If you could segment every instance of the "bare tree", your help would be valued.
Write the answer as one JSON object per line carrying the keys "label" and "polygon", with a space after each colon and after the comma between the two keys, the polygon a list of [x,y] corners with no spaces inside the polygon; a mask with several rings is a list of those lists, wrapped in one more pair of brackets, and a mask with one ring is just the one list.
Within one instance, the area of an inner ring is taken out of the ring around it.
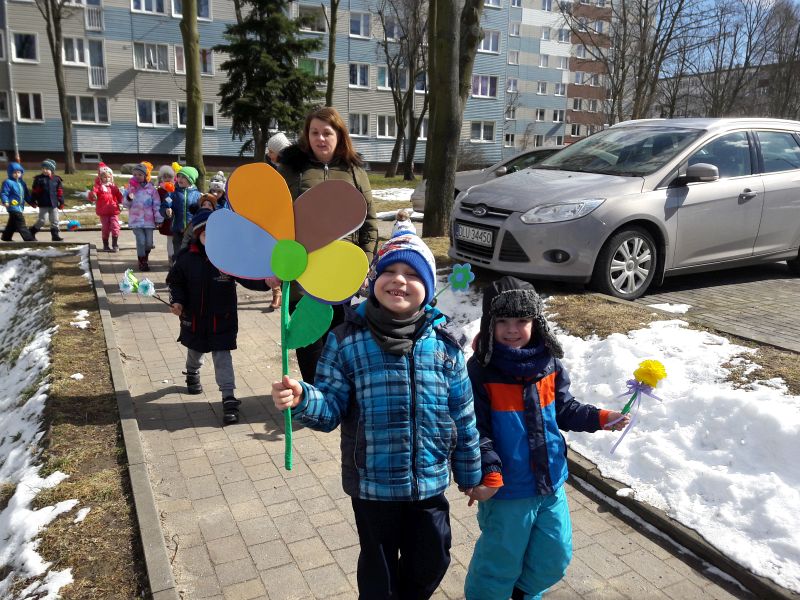
{"label": "bare tree", "polygon": [[63,42],[62,21],[72,13],[66,5],[66,0],[36,0],[37,8],[45,20],[47,36],[55,71],[55,75],[58,97],[59,109],[62,125],[62,140],[65,157],[65,165],[64,172],[70,174],[75,172],[75,165],[72,138],[72,122],[68,105],[62,56]]}
{"label": "bare tree", "polygon": [[199,36],[197,25],[197,0],[183,0],[180,27],[183,43],[185,60],[186,80],[186,97],[187,101],[185,151],[187,162],[198,170],[197,188],[204,189],[205,175],[205,168],[203,158],[202,142],[203,110],[202,93],[200,85],[200,59]]}
{"label": "bare tree", "polygon": [[378,42],[379,50],[382,54],[387,66],[387,78],[386,85],[390,88],[394,106],[397,135],[385,176],[392,177],[396,174],[402,148],[407,137],[411,152],[406,151],[404,174],[406,179],[413,180],[413,159],[422,121],[427,108],[427,92],[419,118],[415,114],[415,83],[420,76],[425,77],[425,54],[423,48],[427,24],[424,0],[382,0],[377,10],[383,33],[383,39]]}
{"label": "bare tree", "polygon": [[428,71],[431,88],[437,91],[430,97],[430,128],[427,147],[425,170],[428,181],[426,195],[426,207],[422,233],[427,236],[443,236],[447,231],[454,198],[454,180],[456,169],[456,161],[464,108],[470,88],[471,76],[478,44],[482,35],[480,20],[483,0],[465,0],[463,6],[455,0],[429,0],[428,30],[429,50]]}
{"label": "bare tree", "polygon": [[770,41],[768,56],[766,62],[770,65],[763,70],[760,77],[765,85],[758,85],[756,92],[766,98],[766,111],[770,116],[794,119],[800,118],[800,9],[796,3],[791,0],[778,0],[772,8],[767,27],[768,32],[767,37]]}
{"label": "bare tree", "polygon": [[338,11],[340,0],[329,0],[330,8],[330,16],[323,4],[322,6],[325,16],[329,34],[328,39],[327,81],[325,98],[326,106],[333,106],[334,81],[336,65],[335,60],[336,41],[338,22]]}

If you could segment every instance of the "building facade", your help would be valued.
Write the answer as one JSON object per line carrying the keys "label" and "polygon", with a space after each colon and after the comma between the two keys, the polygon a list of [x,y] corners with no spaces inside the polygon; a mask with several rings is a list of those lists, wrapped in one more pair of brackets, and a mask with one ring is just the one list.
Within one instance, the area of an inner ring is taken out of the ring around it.
{"label": "building facade", "polygon": [[[67,9],[62,52],[76,159],[83,164],[95,161],[128,162],[149,158],[155,163],[182,157],[185,148],[185,64],[180,30],[181,0],[78,0]],[[586,135],[602,122],[603,80],[597,66],[581,50],[556,0],[486,0],[481,20],[485,35],[478,50],[462,129],[462,148],[474,154],[476,162],[489,163],[529,147],[567,143]],[[28,161],[44,154],[59,156],[62,134],[53,65],[44,22],[33,0],[0,0],[0,161],[18,152]],[[334,103],[347,121],[358,150],[372,163],[388,162],[397,133],[390,85],[415,86],[417,111],[421,108],[426,85],[423,80],[392,82],[380,42],[384,38],[376,0],[352,0],[340,4],[337,34]],[[204,152],[207,164],[224,164],[236,160],[242,142],[231,138],[230,120],[219,114],[217,93],[224,74],[218,67],[225,58],[210,49],[223,41],[224,28],[235,20],[233,0],[199,0],[199,26],[204,107]],[[302,67],[321,74],[327,73],[327,35],[323,4],[305,1],[291,3],[292,16],[309,15],[315,19],[302,35],[321,37],[323,48],[300,62]],[[611,17],[604,0],[585,0],[573,8],[590,14],[592,27]],[[416,156],[420,163],[424,159],[427,125],[425,120]]]}

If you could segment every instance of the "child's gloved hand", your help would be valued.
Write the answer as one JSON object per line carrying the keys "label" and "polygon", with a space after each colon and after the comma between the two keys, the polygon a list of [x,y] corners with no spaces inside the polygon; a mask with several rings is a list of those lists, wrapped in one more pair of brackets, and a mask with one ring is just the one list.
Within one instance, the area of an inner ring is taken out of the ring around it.
{"label": "child's gloved hand", "polygon": [[500,488],[498,487],[489,487],[481,484],[473,488],[468,489],[464,492],[470,499],[467,506],[471,506],[476,502],[474,501],[483,502],[492,498]]}
{"label": "child's gloved hand", "polygon": [[621,412],[609,411],[607,422],[603,429],[615,431],[624,429],[629,423],[631,419],[630,414],[622,414]]}
{"label": "child's gloved hand", "polygon": [[272,386],[272,396],[275,407],[281,411],[286,409],[295,407],[300,401],[302,397],[303,391],[302,387],[297,380],[291,378],[286,375],[281,380],[274,382]]}
{"label": "child's gloved hand", "polygon": [[180,317],[183,311],[183,305],[179,303],[173,303],[170,307],[171,312],[175,315]]}

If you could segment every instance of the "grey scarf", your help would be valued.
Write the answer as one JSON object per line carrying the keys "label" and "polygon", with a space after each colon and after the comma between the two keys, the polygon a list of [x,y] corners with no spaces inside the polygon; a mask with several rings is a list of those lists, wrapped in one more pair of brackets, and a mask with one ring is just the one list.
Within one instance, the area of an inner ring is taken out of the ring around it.
{"label": "grey scarf", "polygon": [[397,319],[391,313],[380,306],[373,296],[366,300],[366,319],[367,325],[374,339],[381,349],[391,354],[400,355],[408,354],[412,349],[414,341],[427,321],[427,316],[424,310],[421,310],[411,317],[404,319]]}

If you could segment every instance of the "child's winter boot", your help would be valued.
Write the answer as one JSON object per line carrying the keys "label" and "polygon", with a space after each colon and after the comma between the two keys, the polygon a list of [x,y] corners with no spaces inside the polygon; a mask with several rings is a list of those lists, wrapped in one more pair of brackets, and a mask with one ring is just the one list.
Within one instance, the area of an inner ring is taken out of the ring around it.
{"label": "child's winter boot", "polygon": [[109,241],[106,237],[102,240],[103,242],[103,247],[102,251],[105,252],[111,252],[111,249],[109,245]]}
{"label": "child's winter boot", "polygon": [[239,406],[241,401],[232,396],[227,396],[222,399],[223,409],[223,424],[225,425],[238,423],[239,419]]}
{"label": "child's winter boot", "polygon": [[147,256],[141,256],[143,257],[139,257],[139,263],[140,269],[142,272],[146,272],[150,271],[150,269]]}
{"label": "child's winter boot", "polygon": [[118,236],[112,236],[112,248],[111,252],[115,252],[115,253],[119,251],[118,238]]}
{"label": "child's winter boot", "polygon": [[59,234],[59,229],[56,227],[51,227],[50,229],[52,242],[53,241],[64,241],[64,240]]}
{"label": "child's winter boot", "polygon": [[29,229],[30,234],[35,242],[36,239],[36,235],[38,232],[39,231],[37,227],[35,226],[33,226],[29,228]]}
{"label": "child's winter boot", "polygon": [[195,395],[203,393],[203,388],[200,382],[200,377],[199,373],[184,372],[186,376],[187,392],[188,394]]}

